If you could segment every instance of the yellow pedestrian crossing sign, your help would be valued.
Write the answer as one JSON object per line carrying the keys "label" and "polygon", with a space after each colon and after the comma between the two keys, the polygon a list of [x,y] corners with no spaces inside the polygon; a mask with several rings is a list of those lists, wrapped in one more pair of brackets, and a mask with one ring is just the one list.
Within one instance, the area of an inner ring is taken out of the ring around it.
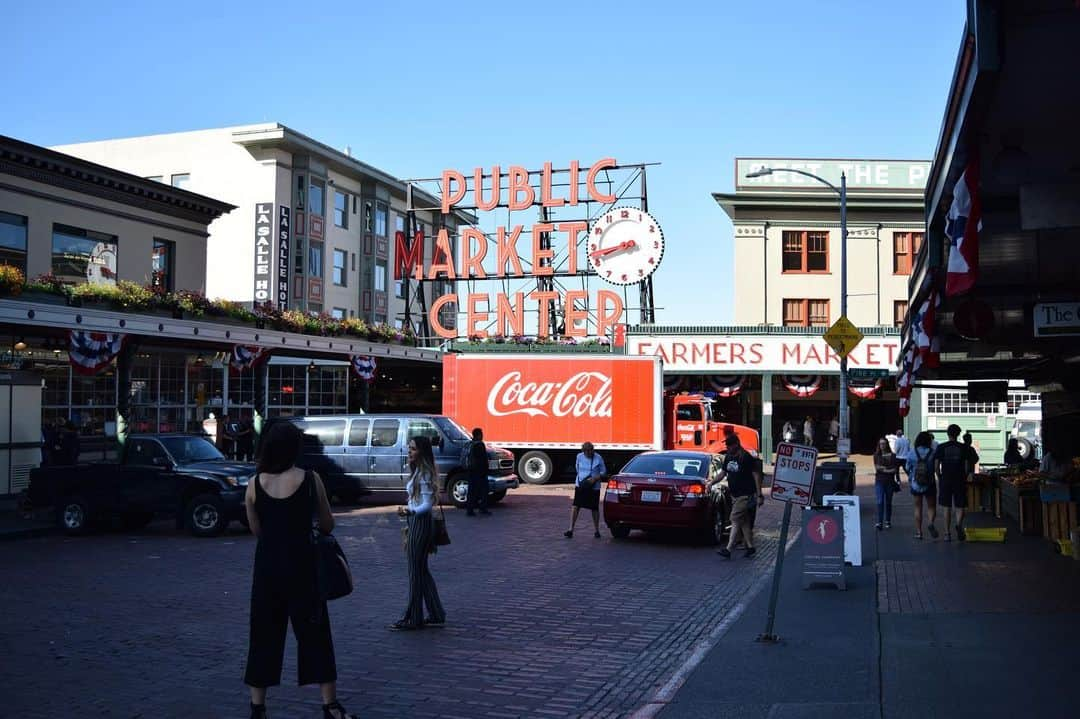
{"label": "yellow pedestrian crossing sign", "polygon": [[841,316],[824,334],[823,338],[826,342],[837,354],[842,359],[846,358],[851,351],[860,343],[864,336],[845,316]]}

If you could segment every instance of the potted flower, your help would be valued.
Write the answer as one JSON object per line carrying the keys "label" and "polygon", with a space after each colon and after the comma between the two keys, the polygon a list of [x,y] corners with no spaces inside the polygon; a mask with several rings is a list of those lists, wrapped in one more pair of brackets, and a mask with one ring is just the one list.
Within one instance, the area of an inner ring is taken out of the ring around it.
{"label": "potted flower", "polygon": [[0,296],[8,297],[20,295],[24,289],[25,279],[25,274],[18,268],[10,265],[4,264],[0,266]]}

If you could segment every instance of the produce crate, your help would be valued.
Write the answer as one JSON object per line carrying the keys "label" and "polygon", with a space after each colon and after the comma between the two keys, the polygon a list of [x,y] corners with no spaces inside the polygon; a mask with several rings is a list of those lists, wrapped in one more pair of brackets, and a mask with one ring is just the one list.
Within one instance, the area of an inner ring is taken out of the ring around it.
{"label": "produce crate", "polygon": [[967,507],[969,511],[978,512],[991,512],[996,518],[1001,518],[1002,493],[999,486],[976,482],[967,484]]}
{"label": "produce crate", "polygon": [[1039,483],[1039,492],[1041,501],[1045,503],[1056,502],[1069,502],[1071,499],[1071,487],[1067,484],[1056,482],[1044,482]]}
{"label": "produce crate", "polygon": [[1043,536],[1054,541],[1070,538],[1070,530],[1077,525],[1077,502],[1042,502],[1042,514]]}
{"label": "produce crate", "polygon": [[965,528],[966,541],[973,542],[1004,542],[1006,537],[1007,527],[979,527],[977,528]]}
{"label": "produce crate", "polygon": [[1037,487],[1018,488],[1002,478],[999,483],[1001,495],[1001,506],[1004,511],[1005,516],[1012,518],[1018,523],[1022,534],[1038,536],[1042,534],[1043,518],[1039,496]]}

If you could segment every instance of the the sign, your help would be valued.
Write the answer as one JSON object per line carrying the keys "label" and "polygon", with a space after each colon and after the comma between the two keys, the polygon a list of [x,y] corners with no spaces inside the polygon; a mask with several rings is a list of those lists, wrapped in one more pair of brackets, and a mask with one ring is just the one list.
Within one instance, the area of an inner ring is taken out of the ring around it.
{"label": "the sign", "polygon": [[278,212],[277,257],[277,276],[276,299],[278,309],[283,310],[288,309],[289,295],[289,263],[291,226],[290,213],[290,207],[280,204]]}
{"label": "the sign", "polygon": [[1033,324],[1035,337],[1074,336],[1080,335],[1080,302],[1060,302],[1036,304],[1033,308]]}
{"label": "the sign", "polygon": [[[798,169],[821,177],[839,188],[841,173],[846,173],[848,191],[873,190],[903,190],[922,193],[928,181],[931,163],[927,161],[799,159],[795,158],[736,158],[736,190],[761,190],[790,189],[831,191],[828,187],[813,179],[784,169]],[[774,168],[774,173],[748,179],[747,175],[764,168]]]}
{"label": "the sign", "polygon": [[843,514],[838,507],[803,509],[803,554],[802,585],[805,590],[816,584],[832,584],[841,589],[846,589],[844,554],[844,535]]}
{"label": "the sign", "polygon": [[255,238],[253,292],[253,299],[255,303],[262,303],[270,301],[275,298],[273,282],[272,262],[275,255],[274,244],[272,239],[274,234],[274,203],[256,203],[255,208]]}
{"label": "the sign", "polygon": [[777,447],[770,495],[772,499],[805,506],[810,504],[813,493],[813,487],[818,451],[814,448],[782,441]]}
{"label": "the sign", "polygon": [[[753,334],[737,335],[647,335],[627,334],[627,355],[659,355],[667,372],[691,372],[725,374],[776,372],[795,374],[814,374],[839,370],[840,356],[820,337]],[[895,371],[901,344],[899,334],[865,339],[848,356],[848,365]]]}
{"label": "the sign", "polygon": [[843,511],[844,545],[844,561],[855,566],[862,566],[861,537],[860,510],[860,497],[853,495],[827,495],[822,498],[823,505],[827,507],[841,507]]}
{"label": "the sign", "polygon": [[888,377],[890,373],[889,369],[867,368],[851,368],[847,373],[850,380],[871,380],[884,379]]}
{"label": "the sign", "polygon": [[845,316],[841,316],[823,335],[823,339],[836,353],[842,359],[847,357],[851,352],[862,340],[864,336]]}

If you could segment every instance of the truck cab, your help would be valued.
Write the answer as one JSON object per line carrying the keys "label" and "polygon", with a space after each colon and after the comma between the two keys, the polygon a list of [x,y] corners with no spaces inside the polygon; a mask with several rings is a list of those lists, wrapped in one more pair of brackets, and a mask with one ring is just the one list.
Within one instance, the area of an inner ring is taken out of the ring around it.
{"label": "truck cab", "polygon": [[715,421],[712,412],[712,400],[700,393],[684,393],[669,393],[664,396],[665,449],[699,450],[722,454],[726,449],[724,437],[729,428],[738,436],[743,447],[752,453],[760,452],[759,432],[749,427],[732,423]]}

